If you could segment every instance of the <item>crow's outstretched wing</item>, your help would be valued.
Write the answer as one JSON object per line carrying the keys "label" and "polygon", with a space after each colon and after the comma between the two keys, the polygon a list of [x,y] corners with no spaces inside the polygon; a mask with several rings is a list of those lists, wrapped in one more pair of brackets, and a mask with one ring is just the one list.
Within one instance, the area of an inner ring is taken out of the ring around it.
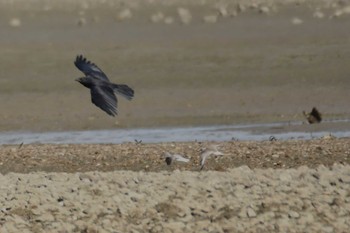
{"label": "crow's outstretched wing", "polygon": [[105,81],[109,81],[108,77],[104,74],[104,73],[98,66],[93,63],[89,61],[84,57],[82,55],[78,55],[76,58],[75,63],[74,61],[75,66],[87,76],[88,76],[99,79]]}
{"label": "crow's outstretched wing", "polygon": [[117,99],[114,93],[113,89],[108,86],[95,86],[90,89],[91,93],[91,99],[92,103],[93,103],[104,111],[108,114],[112,116],[116,116],[117,114]]}

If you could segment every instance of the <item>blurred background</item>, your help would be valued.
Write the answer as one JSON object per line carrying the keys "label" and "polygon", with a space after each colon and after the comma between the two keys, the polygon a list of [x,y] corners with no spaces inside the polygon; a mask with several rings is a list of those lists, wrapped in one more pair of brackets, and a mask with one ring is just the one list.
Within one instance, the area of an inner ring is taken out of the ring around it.
{"label": "blurred background", "polygon": [[[350,115],[350,1],[303,0],[221,0],[86,0],[0,0],[0,100],[0,131],[26,130],[31,131],[58,131],[170,126],[188,126],[303,121],[302,111],[317,107],[326,119],[348,119]],[[115,119],[109,116],[91,103],[89,90],[73,80],[83,74],[72,64],[78,54],[82,54],[101,68],[114,83],[127,84],[135,90],[135,97],[131,102],[119,97],[119,114]]]}

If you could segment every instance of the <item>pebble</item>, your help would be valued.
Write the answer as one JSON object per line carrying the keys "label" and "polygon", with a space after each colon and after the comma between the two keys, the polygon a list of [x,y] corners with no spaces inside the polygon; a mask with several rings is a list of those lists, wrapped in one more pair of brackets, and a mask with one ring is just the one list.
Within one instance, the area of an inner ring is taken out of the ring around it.
{"label": "pebble", "polygon": [[293,25],[299,25],[303,23],[303,20],[299,18],[296,17],[291,20],[291,21]]}
{"label": "pebble", "polygon": [[13,27],[20,27],[22,24],[20,19],[18,18],[12,18],[9,23],[10,26]]}
{"label": "pebble", "polygon": [[343,11],[341,10],[336,10],[332,16],[330,17],[332,18],[336,18],[340,17],[343,13]]}
{"label": "pebble", "polygon": [[229,16],[234,17],[236,17],[238,14],[237,10],[232,10],[229,14]]}
{"label": "pebble", "polygon": [[192,16],[189,10],[185,8],[179,7],[177,10],[180,20],[183,24],[189,24],[191,22],[192,18]]}
{"label": "pebble", "polygon": [[175,22],[173,21],[175,21],[173,17],[168,16],[164,18],[164,23],[167,24],[171,24]]}
{"label": "pebble", "polygon": [[9,150],[13,153],[16,153],[17,152],[17,148],[12,148]]}
{"label": "pebble", "polygon": [[323,227],[323,232],[328,233],[330,233],[334,232],[334,228],[330,226],[327,226]]}
{"label": "pebble", "polygon": [[80,7],[85,10],[89,9],[90,6],[89,6],[88,2],[85,1],[81,3]]}
{"label": "pebble", "polygon": [[256,212],[254,211],[255,210],[250,207],[248,207],[247,210],[247,215],[249,218],[253,218],[257,216]]}
{"label": "pebble", "polygon": [[327,134],[323,136],[322,135],[322,139],[327,140],[331,140],[337,138],[335,136],[329,133],[330,134]]}
{"label": "pebble", "polygon": [[157,23],[163,21],[164,17],[164,14],[162,12],[158,12],[152,15],[151,16],[151,20],[153,23]]}
{"label": "pebble", "polygon": [[134,177],[133,180],[135,183],[136,184],[140,183],[139,182],[139,179],[136,177]]}
{"label": "pebble", "polygon": [[78,19],[76,24],[80,27],[84,26],[84,24],[85,26],[87,22],[85,18],[82,17]]}
{"label": "pebble", "polygon": [[246,6],[244,4],[240,3],[238,3],[236,7],[238,13],[245,12],[246,10]]}
{"label": "pebble", "polygon": [[324,18],[324,13],[320,11],[316,11],[313,13],[313,17],[321,19]]}
{"label": "pebble", "polygon": [[290,174],[286,173],[282,173],[279,178],[281,178],[279,179],[283,182],[288,182],[292,181],[292,176]]}
{"label": "pebble", "polygon": [[227,8],[228,7],[223,6],[219,6],[218,8],[218,12],[221,17],[225,17],[229,16],[229,14]]}
{"label": "pebble", "polygon": [[269,14],[270,12],[270,11],[269,7],[265,6],[261,6],[259,9],[259,13],[265,14]]}
{"label": "pebble", "polygon": [[50,5],[44,5],[43,10],[44,11],[46,11],[47,12],[52,10],[54,8]]}
{"label": "pebble", "polygon": [[350,14],[350,4],[349,6],[345,6],[342,10],[344,14]]}
{"label": "pebble", "polygon": [[300,216],[300,214],[298,212],[294,211],[289,211],[288,214],[289,217],[292,218],[299,218]]}
{"label": "pebble", "polygon": [[206,23],[216,23],[218,18],[217,15],[208,15],[203,17],[203,21]]}
{"label": "pebble", "polygon": [[120,13],[119,11],[118,17],[117,15],[118,20],[122,21],[132,18],[132,13],[130,9],[126,8],[127,9],[123,9]]}

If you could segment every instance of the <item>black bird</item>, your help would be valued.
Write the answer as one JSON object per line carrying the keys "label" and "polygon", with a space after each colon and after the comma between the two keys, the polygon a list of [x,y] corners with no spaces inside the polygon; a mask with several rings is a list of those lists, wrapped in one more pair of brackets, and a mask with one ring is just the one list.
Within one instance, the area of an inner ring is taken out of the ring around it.
{"label": "black bird", "polygon": [[85,74],[85,77],[77,78],[76,81],[77,81],[86,87],[90,89],[91,95],[91,100],[96,106],[100,108],[108,114],[112,116],[117,116],[117,98],[115,94],[119,94],[129,100],[131,100],[134,96],[134,90],[128,86],[124,84],[115,84],[110,82],[108,78],[104,73],[98,66],[91,62],[81,55],[78,55],[74,63],[77,68]]}
{"label": "black bird", "polygon": [[303,113],[307,120],[310,124],[319,123],[322,121],[321,113],[314,107],[313,107],[311,112],[310,113],[306,113],[304,110]]}

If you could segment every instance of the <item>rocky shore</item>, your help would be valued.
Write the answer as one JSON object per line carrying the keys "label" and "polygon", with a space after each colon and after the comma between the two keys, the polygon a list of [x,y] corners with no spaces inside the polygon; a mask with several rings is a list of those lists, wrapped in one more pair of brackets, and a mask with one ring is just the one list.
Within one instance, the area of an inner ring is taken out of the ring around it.
{"label": "rocky shore", "polygon": [[[204,169],[199,171],[199,155],[200,149],[215,143],[203,142],[149,144],[135,143],[116,145],[39,145],[0,146],[0,165],[1,199],[0,225],[3,232],[346,232],[350,225],[350,165],[349,139],[326,138],[317,140],[303,141],[227,142],[219,143],[219,149],[226,155],[216,158],[209,158]],[[167,166],[162,155],[165,151],[181,154],[190,159],[189,163],[177,163]]]}

